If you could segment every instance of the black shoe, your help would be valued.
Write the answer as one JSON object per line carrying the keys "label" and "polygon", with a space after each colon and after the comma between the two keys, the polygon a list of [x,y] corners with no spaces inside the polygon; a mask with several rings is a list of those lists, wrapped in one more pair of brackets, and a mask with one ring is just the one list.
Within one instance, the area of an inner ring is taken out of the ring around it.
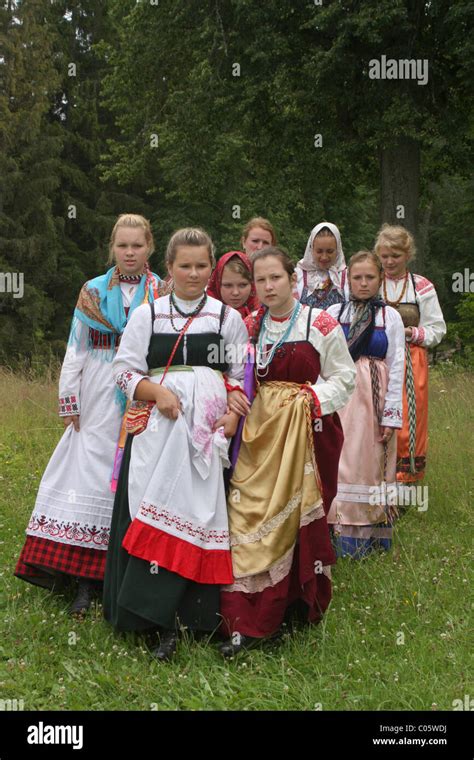
{"label": "black shoe", "polygon": [[234,634],[234,636],[219,646],[219,650],[225,659],[235,656],[243,650],[249,650],[259,645],[262,641],[262,639],[247,636],[240,634]]}
{"label": "black shoe", "polygon": [[240,634],[234,634],[232,638],[228,640],[219,646],[219,650],[224,658],[229,658],[238,654],[243,650],[247,651],[263,645],[271,645],[279,642],[282,638],[283,632],[280,628],[277,632],[266,637],[259,638],[247,636]]}
{"label": "black shoe", "polygon": [[79,579],[77,593],[75,598],[70,607],[69,612],[70,615],[81,615],[88,611],[95,596],[97,596],[97,587],[92,582],[83,579]]}
{"label": "black shoe", "polygon": [[160,636],[160,645],[152,651],[152,656],[159,661],[170,661],[176,651],[178,636],[177,632],[173,630],[164,630]]}

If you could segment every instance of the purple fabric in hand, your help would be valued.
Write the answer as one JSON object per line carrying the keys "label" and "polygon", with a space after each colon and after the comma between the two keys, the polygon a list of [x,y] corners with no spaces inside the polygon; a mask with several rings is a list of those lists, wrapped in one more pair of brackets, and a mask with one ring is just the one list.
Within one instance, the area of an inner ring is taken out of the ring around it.
{"label": "purple fabric in hand", "polygon": [[[244,373],[244,390],[250,402],[252,403],[255,393],[255,377],[254,373],[255,349],[253,345],[249,342],[248,346],[247,357]],[[237,430],[232,442],[230,451],[231,473],[235,468],[240,448],[243,428],[245,421],[245,416],[242,416],[239,421]]]}

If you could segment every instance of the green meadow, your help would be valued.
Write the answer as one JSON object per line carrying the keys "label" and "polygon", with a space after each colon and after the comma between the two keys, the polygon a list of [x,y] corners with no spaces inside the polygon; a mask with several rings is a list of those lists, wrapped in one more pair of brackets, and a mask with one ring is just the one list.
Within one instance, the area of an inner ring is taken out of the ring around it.
{"label": "green meadow", "polygon": [[56,595],[18,580],[13,575],[40,478],[63,428],[56,414],[57,387],[54,375],[40,379],[3,370],[0,374],[1,424],[0,446],[0,706],[16,699],[27,710],[450,710],[468,695],[474,696],[472,677],[472,571],[473,421],[474,391],[472,374],[447,366],[432,369],[430,381],[430,434],[427,477],[428,509],[409,508],[396,527],[393,552],[359,561],[340,560],[333,570],[334,598],[322,624],[285,633],[280,644],[245,653],[228,662],[222,660],[213,641],[184,638],[172,664],[159,664],[150,658],[151,638],[117,635],[103,620],[99,602],[85,619],[78,621],[66,616],[71,597]]}

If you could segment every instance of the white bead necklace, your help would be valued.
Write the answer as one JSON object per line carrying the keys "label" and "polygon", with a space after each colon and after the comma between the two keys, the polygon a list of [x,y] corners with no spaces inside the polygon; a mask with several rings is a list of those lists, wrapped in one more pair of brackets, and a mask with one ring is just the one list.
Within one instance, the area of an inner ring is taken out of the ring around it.
{"label": "white bead necklace", "polygon": [[[279,326],[275,332],[276,339],[271,341],[271,345],[269,349],[264,348],[266,343],[270,337],[271,330],[268,325],[270,315],[268,311],[262,322],[259,340],[256,347],[256,356],[257,374],[262,377],[268,373],[268,368],[278,347],[283,344],[291,332],[293,326],[301,311],[301,304],[295,300],[290,319],[280,323],[272,323]],[[261,370],[267,370],[263,374]],[[283,329],[279,328],[281,324]]]}

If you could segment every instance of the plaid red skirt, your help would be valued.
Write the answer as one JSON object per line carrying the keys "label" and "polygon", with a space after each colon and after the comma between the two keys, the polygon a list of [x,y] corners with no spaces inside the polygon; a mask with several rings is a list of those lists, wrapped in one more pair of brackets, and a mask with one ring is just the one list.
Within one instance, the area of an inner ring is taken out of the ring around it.
{"label": "plaid red skirt", "polygon": [[58,573],[70,576],[79,577],[98,581],[102,581],[104,577],[107,551],[103,550],[79,547],[28,535],[17,563],[14,574],[19,578],[40,586],[51,588]]}

